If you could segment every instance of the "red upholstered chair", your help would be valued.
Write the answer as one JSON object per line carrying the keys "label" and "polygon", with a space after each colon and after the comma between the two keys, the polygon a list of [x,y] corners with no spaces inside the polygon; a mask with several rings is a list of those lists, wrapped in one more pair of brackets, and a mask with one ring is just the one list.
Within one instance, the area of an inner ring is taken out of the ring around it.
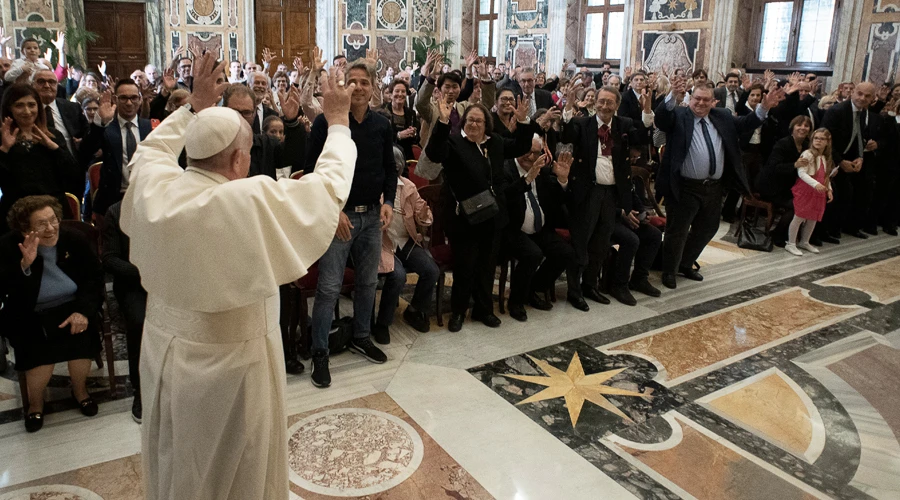
{"label": "red upholstered chair", "polygon": [[298,171],[291,173],[290,178],[295,180],[299,180],[304,175],[304,171],[300,170],[301,171]]}
{"label": "red upholstered chair", "polygon": [[65,193],[69,208],[70,212],[75,216],[72,220],[81,220],[81,205],[80,200],[76,195],[67,192]]}
{"label": "red upholstered chair", "polygon": [[419,176],[415,175],[415,170],[417,166],[417,160],[407,160],[408,175],[408,179],[414,183],[417,188],[421,188],[425,186],[429,185],[429,181]]}
{"label": "red upholstered chair", "polygon": [[88,167],[89,187],[89,194],[90,195],[92,202],[94,198],[99,187],[100,179],[100,171],[102,167],[103,162],[96,162]]}
{"label": "red upholstered chair", "polygon": [[422,151],[421,147],[417,145],[412,145],[413,156],[416,161],[418,161]]}
{"label": "red upholstered chair", "polygon": [[444,233],[443,224],[446,219],[445,208],[441,200],[442,185],[428,185],[418,189],[419,194],[431,208],[433,216],[433,224],[426,230],[425,247],[431,254],[439,268],[439,275],[436,290],[436,298],[435,302],[438,326],[443,326],[442,315],[446,273],[452,271],[453,257],[451,248]]}
{"label": "red upholstered chair", "polygon": [[[311,334],[308,320],[309,314],[308,299],[315,297],[319,274],[317,263],[309,268],[309,272],[303,277],[288,285],[287,289],[286,304],[282,303],[282,311],[289,310],[287,319],[289,340],[293,343],[296,339],[296,332],[299,325],[300,332],[299,355],[305,359],[309,359],[311,355]],[[349,268],[345,268],[343,283],[341,289],[341,294],[350,294],[353,290],[355,279],[354,271]],[[339,302],[335,303],[335,319],[339,319]]]}

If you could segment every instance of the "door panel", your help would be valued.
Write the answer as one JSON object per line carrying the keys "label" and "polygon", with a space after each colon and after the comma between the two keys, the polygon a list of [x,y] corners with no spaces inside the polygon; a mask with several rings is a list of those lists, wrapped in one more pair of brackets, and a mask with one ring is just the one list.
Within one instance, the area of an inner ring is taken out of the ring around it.
{"label": "door panel", "polygon": [[119,79],[128,78],[135,69],[142,69],[147,63],[145,9],[144,3],[121,3],[84,0],[86,29],[99,35],[98,40],[87,45],[88,71],[98,71],[97,66],[105,60],[107,66],[107,74]]}
{"label": "door panel", "polygon": [[275,69],[279,63],[283,62],[290,67],[295,56],[302,55],[305,62],[308,62],[308,51],[315,45],[315,4],[313,0],[257,0],[255,4],[256,12],[256,59],[261,62],[263,49],[267,47],[277,56],[272,62],[269,72],[274,73]]}

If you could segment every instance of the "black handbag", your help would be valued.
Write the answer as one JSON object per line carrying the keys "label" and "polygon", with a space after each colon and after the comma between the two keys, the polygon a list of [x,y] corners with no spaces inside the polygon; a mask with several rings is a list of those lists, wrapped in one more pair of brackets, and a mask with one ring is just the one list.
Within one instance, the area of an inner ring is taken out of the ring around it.
{"label": "black handbag", "polygon": [[737,240],[737,244],[739,248],[765,252],[772,252],[774,246],[771,236],[762,229],[756,226],[756,218],[745,217],[741,222],[739,234]]}
{"label": "black handbag", "polygon": [[470,225],[475,225],[486,221],[496,216],[500,210],[493,191],[492,180],[493,173],[490,163],[490,159],[485,151],[484,156],[488,163],[488,168],[490,181],[489,188],[466,199],[458,202],[457,215],[461,212]]}

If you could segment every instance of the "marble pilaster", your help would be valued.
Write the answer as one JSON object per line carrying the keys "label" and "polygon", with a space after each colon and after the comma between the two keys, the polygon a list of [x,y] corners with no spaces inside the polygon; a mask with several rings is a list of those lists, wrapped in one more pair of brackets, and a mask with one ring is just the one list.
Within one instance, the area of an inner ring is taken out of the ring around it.
{"label": "marble pilaster", "polygon": [[330,62],[339,50],[339,40],[337,34],[337,30],[336,1],[317,1],[316,6],[316,45],[322,50],[324,59]]}
{"label": "marble pilaster", "polygon": [[707,68],[711,75],[721,73],[726,74],[732,65],[733,44],[737,42],[734,35],[737,21],[738,7],[738,0],[716,0],[713,12],[711,36],[716,42],[711,44]]}
{"label": "marble pilaster", "polygon": [[[562,65],[566,48],[566,40],[564,36],[551,36],[548,41],[548,46],[546,64],[548,74],[557,72]],[[567,4],[566,0],[550,0],[549,13],[549,27],[551,33],[565,33],[566,27],[566,20]]]}

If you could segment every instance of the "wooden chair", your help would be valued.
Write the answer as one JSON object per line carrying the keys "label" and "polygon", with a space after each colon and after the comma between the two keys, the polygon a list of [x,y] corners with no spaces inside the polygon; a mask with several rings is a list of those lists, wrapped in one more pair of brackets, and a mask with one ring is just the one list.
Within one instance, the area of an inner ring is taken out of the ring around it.
{"label": "wooden chair", "polygon": [[766,218],[765,235],[770,235],[771,228],[774,220],[775,210],[772,203],[764,201],[759,198],[758,194],[754,193],[750,197],[744,196],[742,199],[741,216],[734,235],[739,236],[743,227],[744,222],[748,214],[748,207],[754,208],[754,218],[758,218],[760,209],[766,212]]}
{"label": "wooden chair", "polygon": [[452,272],[453,257],[451,248],[448,242],[444,231],[443,224],[446,219],[445,206],[441,199],[442,185],[428,185],[418,189],[419,194],[432,210],[433,218],[433,223],[425,232],[425,249],[429,251],[439,268],[439,275],[437,283],[435,304],[438,326],[443,326],[442,311],[446,276],[446,272]]}
{"label": "wooden chair", "polygon": [[645,168],[638,166],[632,166],[631,169],[632,177],[637,177],[641,179],[645,188],[645,195],[648,201],[652,204],[654,209],[660,217],[665,217],[665,213],[663,208],[657,200],[651,182],[651,176],[650,171]]}
{"label": "wooden chair", "polygon": [[81,203],[79,198],[75,195],[67,192],[65,193],[69,208],[71,213],[74,214],[74,219],[70,219],[81,221]]}
{"label": "wooden chair", "polygon": [[89,189],[89,194],[91,201],[93,201],[99,188],[100,178],[100,173],[102,166],[103,162],[96,162],[88,167]]}

